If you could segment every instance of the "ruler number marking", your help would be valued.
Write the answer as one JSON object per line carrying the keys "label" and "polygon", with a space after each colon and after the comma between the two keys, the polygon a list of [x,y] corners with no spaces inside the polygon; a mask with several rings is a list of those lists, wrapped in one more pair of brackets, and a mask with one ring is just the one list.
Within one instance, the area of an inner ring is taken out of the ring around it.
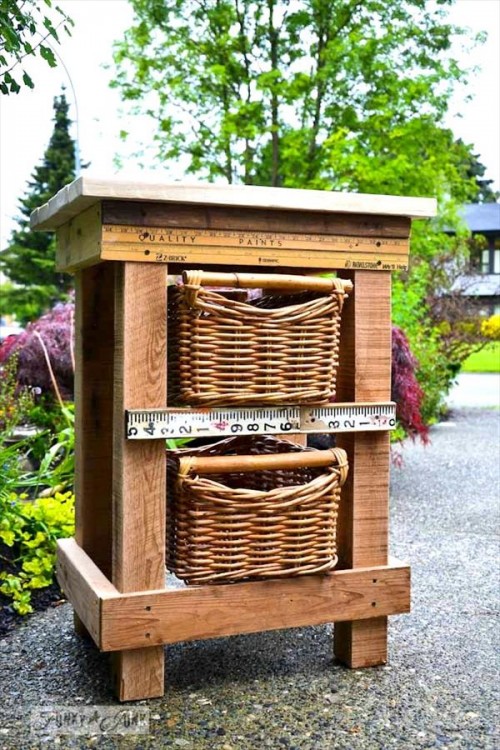
{"label": "ruler number marking", "polygon": [[317,407],[278,407],[274,409],[238,409],[221,411],[208,409],[200,411],[170,411],[166,410],[146,411],[135,410],[127,413],[126,432],[128,438],[145,439],[153,439],[169,436],[173,438],[202,435],[223,436],[227,435],[264,433],[273,434],[300,432],[384,430],[396,427],[395,404],[354,405],[343,406]]}

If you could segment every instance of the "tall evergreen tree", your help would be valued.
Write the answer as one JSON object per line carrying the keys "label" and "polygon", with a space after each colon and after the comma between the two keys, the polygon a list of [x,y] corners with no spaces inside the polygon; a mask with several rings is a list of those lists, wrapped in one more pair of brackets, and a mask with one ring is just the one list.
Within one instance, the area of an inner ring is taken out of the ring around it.
{"label": "tall evergreen tree", "polygon": [[66,298],[71,286],[71,278],[66,274],[58,273],[55,268],[55,239],[52,232],[31,232],[29,219],[31,212],[45,203],[57,192],[75,178],[75,144],[69,133],[71,122],[68,116],[68,103],[63,89],[61,95],[54,98],[54,129],[41,164],[35,167],[25,195],[19,202],[20,215],[17,229],[12,232],[9,245],[0,255],[0,268],[11,283],[1,293],[0,312],[14,314],[21,323],[34,319],[50,307],[58,300]]}
{"label": "tall evergreen tree", "polygon": [[486,178],[486,167],[479,159],[479,154],[470,153],[467,165],[467,176],[474,181],[477,188],[477,194],[471,201],[475,203],[496,203],[500,197],[500,192],[493,189],[494,180]]}

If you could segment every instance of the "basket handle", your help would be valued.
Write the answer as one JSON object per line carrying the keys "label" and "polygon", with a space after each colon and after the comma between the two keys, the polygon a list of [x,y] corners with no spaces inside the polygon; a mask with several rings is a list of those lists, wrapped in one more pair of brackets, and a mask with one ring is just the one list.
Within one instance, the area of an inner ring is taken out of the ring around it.
{"label": "basket handle", "polygon": [[216,456],[185,456],[179,459],[179,474],[184,476],[191,472],[202,474],[213,474],[237,472],[247,472],[263,470],[277,470],[314,467],[325,467],[336,463],[341,472],[341,478],[345,473],[344,482],[347,475],[347,454],[343,449],[333,448],[326,450],[318,450],[304,451],[282,454],[275,454]]}
{"label": "basket handle", "polygon": [[328,293],[335,292],[347,293],[352,291],[353,287],[352,281],[343,279],[312,276],[277,274],[234,273],[195,271],[184,271],[182,275],[183,283],[187,285],[206,286],[222,286],[234,288],[250,288],[273,289],[291,291],[315,291]]}

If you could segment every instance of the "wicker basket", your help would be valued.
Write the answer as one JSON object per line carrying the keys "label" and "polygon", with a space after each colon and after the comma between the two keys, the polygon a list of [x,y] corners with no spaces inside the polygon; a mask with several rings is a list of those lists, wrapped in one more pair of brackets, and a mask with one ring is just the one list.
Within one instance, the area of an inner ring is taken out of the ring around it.
{"label": "wicker basket", "polygon": [[[170,290],[169,295],[169,402],[197,406],[211,406],[327,403],[334,399],[339,346],[340,318],[346,293],[352,289],[351,281],[318,277],[253,274],[212,274],[199,271],[190,271],[183,274],[184,284]],[[206,285],[273,289],[273,294],[248,302],[230,298]],[[275,295],[276,290],[285,290],[287,294]]]}
{"label": "wicker basket", "polygon": [[326,572],[336,565],[336,526],[340,489],[347,477],[348,465],[345,451],[338,449],[319,451],[267,436],[230,438],[204,448],[168,452],[169,475],[167,565],[169,570],[189,584],[216,583]]}

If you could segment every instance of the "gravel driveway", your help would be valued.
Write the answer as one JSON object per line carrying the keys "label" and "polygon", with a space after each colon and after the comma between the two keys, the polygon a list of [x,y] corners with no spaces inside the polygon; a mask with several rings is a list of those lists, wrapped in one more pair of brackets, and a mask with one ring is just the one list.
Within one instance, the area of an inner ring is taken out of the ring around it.
{"label": "gravel driveway", "polygon": [[411,750],[418,748],[498,749],[500,745],[494,724],[500,708],[498,700],[499,483],[499,411],[458,410],[431,431],[432,445],[407,444],[403,451],[403,468],[392,470],[392,554],[411,563],[413,579],[413,614],[391,618],[389,666],[352,672],[332,662],[331,627],[323,626],[178,645],[168,648],[166,697],[133,705],[149,711],[149,734],[126,737],[58,736],[46,741],[29,733],[31,711],[42,706],[115,706],[108,679],[108,659],[73,635],[71,608],[67,604],[34,617],[0,643],[0,748],[183,748],[197,750],[259,750],[263,748],[318,750]]}

